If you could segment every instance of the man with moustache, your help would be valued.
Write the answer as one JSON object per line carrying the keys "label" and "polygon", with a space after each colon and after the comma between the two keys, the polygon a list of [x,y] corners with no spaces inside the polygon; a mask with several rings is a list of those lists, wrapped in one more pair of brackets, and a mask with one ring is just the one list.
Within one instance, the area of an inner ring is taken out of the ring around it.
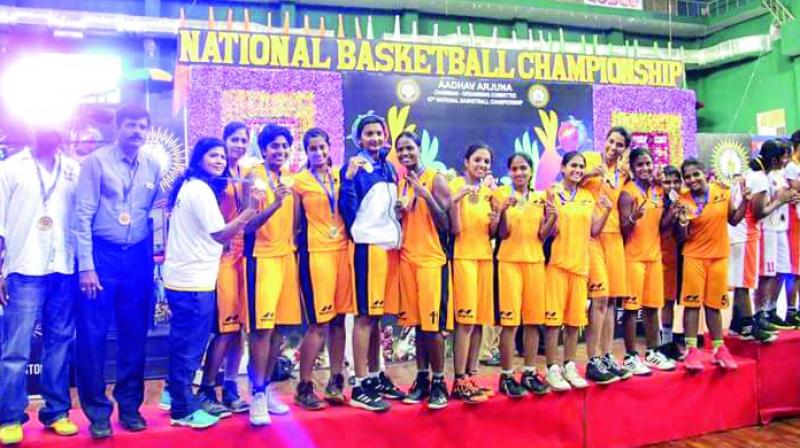
{"label": "man with moustache", "polygon": [[90,431],[93,438],[103,438],[112,435],[110,421],[113,405],[106,395],[104,372],[106,341],[111,316],[115,316],[117,341],[116,382],[113,394],[119,408],[120,426],[129,431],[143,431],[147,425],[139,412],[144,396],[145,344],[151,310],[153,287],[152,229],[148,218],[159,190],[160,167],[154,156],[140,151],[150,120],[148,112],[140,106],[130,105],[118,109],[116,116],[116,140],[112,145],[99,149],[87,157],[83,163],[76,200],[74,232],[77,242],[81,294],[77,305],[77,384],[81,406],[91,423]]}

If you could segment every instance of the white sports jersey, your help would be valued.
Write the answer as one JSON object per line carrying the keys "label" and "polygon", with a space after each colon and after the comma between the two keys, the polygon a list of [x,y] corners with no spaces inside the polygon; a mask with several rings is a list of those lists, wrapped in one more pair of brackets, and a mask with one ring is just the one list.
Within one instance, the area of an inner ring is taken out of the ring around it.
{"label": "white sports jersey", "polygon": [[[730,242],[732,244],[746,242],[748,234],[755,234],[756,230],[760,230],[761,222],[752,218],[752,213],[748,210],[745,218],[736,226],[728,226]],[[769,191],[769,180],[766,174],[762,171],[749,171],[744,175],[746,187],[750,190],[751,195]],[[740,188],[740,184],[733,184],[731,191],[731,199],[733,207],[738,207],[743,199],[743,193]]]}
{"label": "white sports jersey", "polygon": [[[784,204],[775,210],[763,220],[763,229],[778,232],[784,232],[788,230],[788,218],[789,208],[788,204]],[[771,171],[768,175],[769,181],[769,190],[770,198],[774,200],[780,190],[788,188],[788,183],[784,175],[783,169]]]}

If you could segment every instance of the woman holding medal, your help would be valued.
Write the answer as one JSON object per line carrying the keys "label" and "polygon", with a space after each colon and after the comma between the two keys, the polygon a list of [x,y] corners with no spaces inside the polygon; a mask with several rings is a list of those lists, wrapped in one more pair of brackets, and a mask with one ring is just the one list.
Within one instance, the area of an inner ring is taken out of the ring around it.
{"label": "woman holding medal", "polygon": [[338,201],[338,207],[349,236],[353,243],[350,248],[352,260],[355,321],[353,331],[353,354],[356,379],[349,404],[354,407],[377,412],[387,411],[391,405],[382,398],[402,399],[406,396],[397,388],[380,368],[379,360],[375,355],[380,353],[377,337],[387,298],[387,279],[389,275],[389,251],[399,249],[401,242],[401,227],[396,215],[397,197],[397,174],[393,166],[386,159],[389,151],[386,147],[387,127],[384,119],[369,113],[359,117],[354,126],[352,138],[360,149],[358,154],[349,158],[340,173],[341,185]]}
{"label": "woman holding medal", "polygon": [[296,201],[301,207],[299,233],[297,237],[301,294],[304,313],[308,326],[300,348],[299,381],[294,399],[297,404],[308,410],[319,410],[325,407],[324,402],[317,397],[312,377],[314,363],[328,336],[331,375],[325,390],[325,399],[332,403],[345,404],[344,388],[345,380],[343,372],[345,343],[344,314],[353,312],[351,276],[352,272],[344,223],[336,208],[337,193],[340,187],[339,170],[331,165],[329,136],[323,129],[314,128],[307,131],[303,138],[303,145],[308,158],[308,168],[295,176],[294,192]]}
{"label": "woman holding medal", "polygon": [[614,327],[617,302],[628,296],[625,266],[625,254],[618,210],[618,200],[623,186],[628,179],[628,175],[623,163],[623,157],[630,145],[630,136],[624,128],[614,126],[607,134],[602,160],[597,166],[586,174],[581,186],[589,190],[598,202],[601,195],[606,195],[613,205],[608,219],[600,233],[592,239],[590,249],[589,295],[591,301],[589,320],[586,336],[587,353],[590,360],[586,375],[591,379],[603,383],[614,380],[608,377],[608,372],[621,379],[629,379],[632,374],[645,375],[651,373],[638,357],[626,356],[623,363],[624,367],[620,367],[610,351],[614,335]]}
{"label": "woman holding medal", "polygon": [[474,378],[470,377],[468,368],[477,364],[477,358],[481,340],[481,326],[494,324],[493,289],[493,253],[491,240],[496,231],[500,216],[492,208],[490,199],[491,191],[483,182],[491,167],[493,152],[487,145],[478,143],[468,146],[464,158],[464,174],[450,182],[453,203],[449,211],[451,233],[454,237],[453,246],[453,268],[455,328],[454,366],[455,376],[452,397],[470,403],[485,402],[489,397],[479,387]]}
{"label": "woman holding medal", "polygon": [[[426,399],[428,409],[441,409],[447,406],[447,388],[444,375],[445,351],[443,332],[452,327],[452,309],[450,277],[446,248],[449,227],[448,210],[450,206],[450,190],[444,177],[435,170],[425,168],[420,159],[420,139],[414,132],[403,132],[397,137],[395,145],[399,162],[406,168],[407,174],[400,184],[400,201],[404,239],[401,253],[400,274],[401,299],[399,318],[401,325],[415,327],[418,371],[416,379],[403,403],[419,403]],[[428,370],[429,366],[432,371],[432,380]]]}
{"label": "woman holding medal", "polygon": [[[243,234],[239,233],[226,245],[222,256],[217,280],[216,295],[217,304],[216,308],[217,320],[214,333],[207,352],[202,383],[198,393],[204,409],[212,415],[221,416],[231,412],[238,413],[247,411],[249,406],[239,395],[236,380],[242,355],[242,330],[246,330],[247,314],[243,253],[244,249]],[[239,164],[246,152],[249,142],[249,129],[245,123],[237,122],[230,122],[223,128],[223,136],[227,157],[227,181],[220,200],[220,209],[226,222],[230,222],[242,211],[243,181]],[[222,392],[222,403],[219,402],[215,388],[217,374],[224,361],[225,365],[224,381]]]}
{"label": "woman holding medal", "polygon": [[760,330],[759,339],[768,341],[776,339],[763,334],[767,333],[773,335],[781,328],[775,324],[780,322],[774,307],[780,291],[778,273],[792,270],[785,265],[789,263],[789,246],[787,233],[789,226],[788,217],[790,210],[788,204],[796,199],[797,193],[790,188],[782,172],[783,164],[788,148],[771,139],[763,144],[758,155],[751,163],[752,174],[748,177],[761,179],[765,187],[760,189],[757,184],[752,181],[750,187],[752,212],[757,219],[761,219],[759,278],[755,296],[757,311],[754,319],[747,319],[747,315],[752,315],[747,305],[738,299],[735,304],[745,305],[739,309],[746,324],[754,324],[754,329]]}
{"label": "woman holding medal", "polygon": [[251,364],[251,378],[253,398],[250,407],[250,421],[253,426],[268,425],[271,421],[269,414],[286,414],[289,409],[271,388],[269,382],[272,367],[278,351],[279,336],[274,330],[277,325],[299,325],[302,320],[299,295],[297,263],[295,258],[296,210],[291,189],[294,183],[293,178],[282,174],[282,168],[287,161],[293,140],[289,128],[269,123],[261,131],[258,137],[258,144],[265,162],[244,171],[246,181],[245,196],[250,188],[265,190],[265,198],[259,208],[259,213],[245,226],[245,264],[248,311],[249,344]]}
{"label": "woman holding medal", "polygon": [[217,424],[219,416],[206,412],[192,394],[192,378],[199,367],[206,347],[216,305],[216,286],[223,246],[240,234],[248,222],[256,213],[256,208],[261,198],[258,190],[253,190],[253,198],[247,198],[249,205],[226,223],[218,202],[224,193],[228,181],[221,178],[226,170],[225,142],[215,138],[202,138],[195,145],[186,172],[177,181],[170,195],[168,207],[172,210],[164,264],[164,282],[167,298],[172,314],[169,339],[169,371],[168,384],[171,400],[171,425],[204,428]]}
{"label": "woman holding medal", "polygon": [[[497,324],[502,327],[500,338],[501,365],[502,371],[499,382],[499,392],[513,398],[522,397],[528,393],[543,394],[550,390],[536,371],[535,360],[539,344],[539,327],[545,323],[544,287],[546,282],[543,246],[545,239],[553,233],[558,213],[552,202],[548,202],[545,193],[532,191],[531,184],[533,165],[531,158],[525,153],[515,153],[508,160],[507,164],[512,185],[501,187],[493,194],[493,207],[500,216],[498,228],[499,247],[497,251],[498,271]],[[520,322],[524,327],[523,345],[524,349],[524,365],[520,383],[514,378],[513,363],[516,333]]]}
{"label": "woman holding medal", "polygon": [[[602,193],[596,201],[590,190],[580,187],[587,161],[582,154],[573,151],[565,154],[561,161],[561,182],[556,184],[548,191],[547,200],[555,205],[559,217],[546,271],[545,294],[545,355],[547,359],[547,372],[545,379],[550,388],[559,392],[587,387],[586,381],[581,377],[575,364],[575,358],[578,348],[578,329],[587,324],[586,303],[588,297],[590,240],[601,232],[613,208],[611,201]],[[558,332],[564,325],[564,367],[559,366],[555,360],[558,347]]]}
{"label": "woman holding medal", "polygon": [[643,149],[635,149],[630,152],[629,159],[633,180],[624,185],[619,200],[619,210],[622,234],[625,241],[626,273],[629,290],[629,299],[626,303],[624,319],[624,336],[626,352],[638,354],[636,347],[636,319],[639,309],[643,310],[646,342],[645,364],[650,368],[663,371],[670,371],[676,369],[676,364],[657,350],[659,345],[659,331],[658,310],[664,306],[664,276],[661,258],[661,241],[660,236],[662,228],[670,228],[678,209],[675,203],[668,209],[664,211],[664,194],[662,188],[654,183],[653,159],[649,152]]}
{"label": "woman holding medal", "polygon": [[697,338],[699,323],[699,307],[704,307],[714,349],[713,362],[726,369],[736,369],[737,364],[723,343],[723,335],[721,309],[728,305],[727,285],[728,281],[728,264],[730,249],[727,224],[735,226],[743,219],[750,199],[749,191],[745,190],[743,199],[737,208],[733,208],[729,190],[707,182],[702,162],[692,159],[683,162],[682,172],[688,190],[681,195],[679,202],[683,207],[678,219],[677,233],[679,240],[684,241],[683,250],[684,262],[681,295],[681,303],[684,307],[684,326],[687,351],[683,364],[687,370],[703,370],[702,356],[697,347]]}

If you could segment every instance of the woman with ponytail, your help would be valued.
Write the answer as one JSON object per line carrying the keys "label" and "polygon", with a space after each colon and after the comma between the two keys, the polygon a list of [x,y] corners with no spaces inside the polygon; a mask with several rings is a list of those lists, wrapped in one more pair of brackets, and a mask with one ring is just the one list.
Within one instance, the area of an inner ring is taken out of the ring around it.
{"label": "woman with ponytail", "polygon": [[[789,244],[788,240],[789,218],[789,208],[788,203],[796,201],[798,194],[789,188],[783,173],[783,167],[789,155],[789,146],[777,140],[768,140],[762,146],[758,155],[751,164],[752,171],[761,172],[768,179],[767,187],[762,196],[753,199],[753,213],[756,219],[762,219],[762,230],[760,238],[760,252],[759,279],[756,295],[756,310],[754,324],[762,332],[760,340],[769,339],[763,332],[772,333],[791,328],[777,314],[775,307],[779,291],[778,273],[791,273],[789,262]],[[745,319],[743,327],[750,325],[750,320],[746,318],[751,314],[744,303],[744,308],[739,310]],[[745,327],[743,336],[747,336]]]}
{"label": "woman with ponytail", "polygon": [[300,282],[304,318],[308,326],[300,348],[299,380],[294,400],[300,406],[309,410],[320,410],[326,407],[324,402],[316,395],[312,375],[314,363],[327,338],[330,357],[330,378],[324,391],[324,399],[334,404],[345,404],[345,379],[343,374],[345,342],[344,315],[353,312],[351,277],[352,273],[344,222],[336,207],[336,202],[341,186],[339,168],[332,166],[330,155],[330,138],[323,129],[314,128],[307,131],[303,138],[303,146],[308,159],[307,168],[295,176],[294,193],[300,207],[299,218],[300,222],[297,240]]}

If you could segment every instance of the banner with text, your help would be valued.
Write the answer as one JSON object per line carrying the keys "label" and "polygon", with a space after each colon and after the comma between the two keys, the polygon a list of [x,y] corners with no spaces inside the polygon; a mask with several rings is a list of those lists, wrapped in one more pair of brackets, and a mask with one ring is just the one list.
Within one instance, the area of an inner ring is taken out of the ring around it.
{"label": "banner with text", "polygon": [[681,88],[683,84],[684,66],[681,61],[635,58],[618,56],[573,54],[569,53],[468,47],[357,39],[337,39],[295,35],[206,30],[180,29],[179,35],[178,63],[183,64],[208,64],[230,66],[401,74],[515,80],[556,83],[628,85]]}
{"label": "banner with text", "polygon": [[612,8],[626,9],[643,10],[643,0],[584,0],[584,3],[588,5]]}

